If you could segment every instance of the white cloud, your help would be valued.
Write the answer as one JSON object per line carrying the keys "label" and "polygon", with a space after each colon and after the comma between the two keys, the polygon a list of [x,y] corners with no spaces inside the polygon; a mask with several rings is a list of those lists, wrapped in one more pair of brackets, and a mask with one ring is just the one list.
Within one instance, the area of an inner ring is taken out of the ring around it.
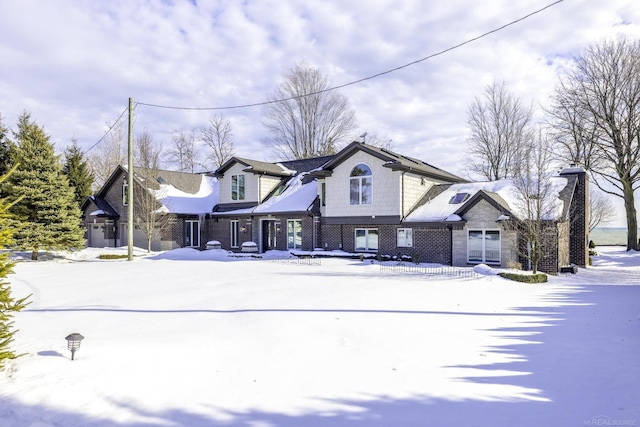
{"label": "white cloud", "polygon": [[[129,96],[142,103],[189,107],[216,107],[260,103],[274,90],[283,72],[296,62],[304,59],[328,74],[336,86],[419,60],[507,23],[551,3],[547,0],[534,2],[498,0],[487,2],[364,1],[250,2],[221,1],[175,2],[168,1],[52,2],[41,0],[7,0],[0,5],[0,55],[4,63],[0,85],[0,111],[11,128],[21,110],[27,110],[61,148],[76,136],[82,148],[92,146],[127,106]],[[510,88],[527,101],[544,104],[566,62],[588,44],[617,34],[640,35],[640,9],[622,0],[599,3],[584,1],[563,1],[545,11],[477,41],[403,69],[341,90],[354,105],[362,130],[392,138],[395,149],[460,174],[464,169],[460,161],[466,145],[466,114],[469,103],[492,79],[505,80]],[[257,159],[268,155],[260,142],[264,136],[259,107],[218,111],[192,111],[161,109],[138,105],[135,128],[148,130],[157,140],[169,142],[171,131],[204,125],[210,115],[223,113],[233,122],[238,154]]]}

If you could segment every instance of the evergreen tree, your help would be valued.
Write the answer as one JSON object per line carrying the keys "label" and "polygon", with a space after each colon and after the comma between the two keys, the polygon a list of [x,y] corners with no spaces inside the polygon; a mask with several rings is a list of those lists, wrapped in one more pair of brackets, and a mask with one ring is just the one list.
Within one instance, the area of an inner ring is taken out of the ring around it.
{"label": "evergreen tree", "polygon": [[74,188],[76,204],[80,207],[85,199],[92,194],[91,190],[94,179],[93,175],[89,169],[88,163],[85,159],[83,153],[77,145],[77,140],[74,139],[71,146],[67,147],[64,153],[65,162],[63,166],[63,172],[67,177],[71,186]]}
{"label": "evergreen tree", "polygon": [[14,236],[17,248],[32,251],[32,260],[38,260],[38,250],[68,250],[84,247],[84,230],[81,226],[81,212],[75,200],[74,191],[63,171],[53,147],[43,129],[31,121],[30,114],[25,112],[18,118],[18,130],[14,134],[15,140],[12,146],[11,158],[17,168],[4,185],[2,193],[12,198],[23,197],[13,208],[12,212],[23,223]]}
{"label": "evergreen tree", "polygon": [[[4,278],[12,272],[13,262],[10,262],[8,251],[0,251],[0,371],[4,366],[5,359],[13,359],[18,356],[8,347],[13,340],[14,335],[17,331],[13,330],[13,323],[11,319],[14,313],[19,311],[27,305],[27,300],[29,296],[16,300],[11,296],[11,288]],[[11,205],[5,197],[0,200],[0,248],[6,247],[12,243],[12,236],[16,223],[11,218],[7,212]],[[6,179],[7,175],[0,176],[0,183]]]}
{"label": "evergreen tree", "polygon": [[9,130],[4,126],[3,122],[3,118],[0,113],[0,175],[7,174],[10,163],[10,150],[11,144],[8,138],[8,134]]}

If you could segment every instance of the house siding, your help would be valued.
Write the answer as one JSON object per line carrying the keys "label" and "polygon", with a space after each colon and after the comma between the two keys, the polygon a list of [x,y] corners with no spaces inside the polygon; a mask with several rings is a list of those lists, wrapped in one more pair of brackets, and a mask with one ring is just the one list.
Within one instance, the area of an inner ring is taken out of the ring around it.
{"label": "house siding", "polygon": [[263,202],[268,195],[282,182],[280,178],[266,176],[264,175],[258,177],[259,183],[259,203]]}
{"label": "house siding", "polygon": [[[333,171],[332,175],[325,178],[327,191],[326,198],[326,205],[323,210],[326,217],[339,216],[385,216],[392,215],[401,216],[401,197],[400,172],[396,172],[384,167],[381,160],[361,151],[359,151]],[[353,168],[360,163],[368,165],[372,172],[372,204],[350,205],[350,174]],[[321,187],[319,184],[319,192]]]}
{"label": "house siding", "polygon": [[402,175],[402,217],[405,217],[416,205],[435,183],[427,179],[411,174],[406,173]]}
{"label": "house siding", "polygon": [[[236,163],[227,170],[222,178],[219,179],[220,203],[227,203],[250,202],[257,203],[259,200],[259,195],[260,191],[259,187],[258,176],[254,174],[245,172],[246,166],[238,163]],[[245,198],[241,200],[232,200],[232,175],[245,175]]]}

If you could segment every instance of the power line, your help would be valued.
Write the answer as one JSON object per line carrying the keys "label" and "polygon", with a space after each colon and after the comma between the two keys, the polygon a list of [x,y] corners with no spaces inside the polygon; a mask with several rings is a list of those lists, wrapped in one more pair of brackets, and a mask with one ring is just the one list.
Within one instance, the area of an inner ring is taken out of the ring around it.
{"label": "power line", "polygon": [[92,150],[94,148],[101,142],[103,141],[105,137],[109,134],[118,123],[123,116],[128,110],[128,107],[126,107],[114,123],[104,134],[100,139],[85,151],[85,154]]}
{"label": "power line", "polygon": [[141,105],[155,108],[159,108],[179,110],[194,110],[198,111],[209,110],[218,110],[237,109],[254,107],[293,100],[305,97],[319,94],[335,90],[354,85],[386,75],[425,61],[444,54],[479,40],[525,20],[550,8],[560,3],[565,0],[558,0],[526,15],[494,29],[455,45],[440,51],[400,66],[366,77],[346,83],[321,90],[301,95],[269,101],[264,101],[255,103],[218,107],[189,107],[171,106],[137,102],[136,105]]}

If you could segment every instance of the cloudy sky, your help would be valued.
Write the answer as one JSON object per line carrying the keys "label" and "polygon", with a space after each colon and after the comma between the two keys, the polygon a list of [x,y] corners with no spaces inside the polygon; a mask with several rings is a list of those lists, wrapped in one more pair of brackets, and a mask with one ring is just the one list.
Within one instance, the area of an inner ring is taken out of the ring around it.
{"label": "cloudy sky", "polygon": [[[172,132],[203,126],[212,115],[223,114],[233,125],[237,155],[267,161],[261,107],[202,110],[156,108],[144,104],[180,107],[217,108],[259,103],[275,90],[284,72],[297,62],[305,61],[327,74],[333,85],[343,85],[417,61],[414,65],[340,89],[356,111],[359,127],[353,138],[364,132],[393,141],[392,148],[463,176],[467,175],[461,160],[467,144],[467,106],[492,80],[504,80],[512,93],[537,106],[545,104],[560,75],[573,57],[580,54],[588,44],[622,35],[640,37],[640,8],[632,0],[501,0],[392,0],[317,0],[295,1],[271,0],[104,0],[1,0],[0,5],[0,109],[5,125],[14,128],[18,114],[26,110],[47,132],[60,151],[75,137],[83,149],[91,148],[126,109],[130,97],[137,101],[135,131],[147,130],[157,142],[169,145]],[[478,40],[423,61],[419,61],[531,14],[527,18]]]}

